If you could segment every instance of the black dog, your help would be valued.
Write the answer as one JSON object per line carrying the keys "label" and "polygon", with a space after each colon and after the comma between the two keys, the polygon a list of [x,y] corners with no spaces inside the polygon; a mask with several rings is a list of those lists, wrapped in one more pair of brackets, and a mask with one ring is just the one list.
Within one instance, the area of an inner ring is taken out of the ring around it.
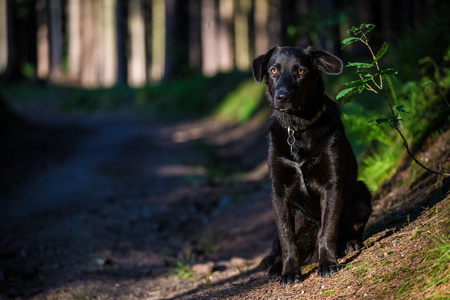
{"label": "black dog", "polygon": [[271,266],[269,276],[281,276],[280,285],[287,285],[300,282],[301,265],[318,262],[318,274],[323,277],[328,277],[339,270],[336,258],[361,247],[362,234],[371,211],[371,195],[365,184],[357,180],[357,163],[349,142],[346,137],[337,105],[325,95],[323,79],[321,73],[337,75],[342,72],[343,64],[340,59],[327,52],[308,47],[307,49],[277,46],[253,60],[253,76],[259,84],[266,75],[266,93],[269,101],[274,110],[271,117],[268,161],[273,189],[272,202],[278,233],[267,261]]}

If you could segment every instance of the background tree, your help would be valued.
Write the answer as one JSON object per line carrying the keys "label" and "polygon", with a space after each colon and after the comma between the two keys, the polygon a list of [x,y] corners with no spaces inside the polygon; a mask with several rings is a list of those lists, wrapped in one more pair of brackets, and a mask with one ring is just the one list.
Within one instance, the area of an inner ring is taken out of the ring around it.
{"label": "background tree", "polygon": [[7,2],[5,1],[0,1],[0,56],[0,74],[4,72],[6,69],[8,62],[8,54],[9,48],[8,50],[9,45],[8,38],[8,28],[7,23],[8,19],[7,8]]}
{"label": "background tree", "polygon": [[202,52],[202,70],[205,75],[210,76],[215,74],[218,70],[218,49],[216,41],[216,6],[214,0],[202,0],[201,11],[201,30]]}
{"label": "background tree", "polygon": [[128,18],[130,42],[130,53],[128,65],[128,83],[132,86],[140,86],[145,84],[147,79],[146,72],[146,60],[145,37],[145,29],[142,0],[129,0],[129,11]]}
{"label": "background tree", "polygon": [[68,42],[68,76],[72,79],[79,80],[80,72],[82,47],[81,46],[81,0],[69,0],[67,8]]}
{"label": "background tree", "polygon": [[150,47],[151,51],[149,55],[151,56],[150,72],[150,79],[154,82],[158,82],[162,80],[164,76],[165,62],[166,58],[166,54],[165,35],[166,37],[165,20],[166,15],[165,12],[165,0],[152,0],[151,5],[151,33],[150,37],[151,45]]}
{"label": "background tree", "polygon": [[[2,0],[0,4],[1,39],[0,70],[3,78],[37,78],[54,83],[67,81],[87,87],[110,86],[123,81],[135,86],[183,77],[196,73],[212,76],[219,72],[228,72],[234,69],[248,71],[253,57],[262,53],[275,44],[287,44],[297,46],[312,45],[340,55],[339,41],[345,37],[345,31],[354,24],[367,23],[379,24],[373,39],[376,47],[383,39],[394,45],[401,31],[417,26],[425,19],[429,11],[444,4],[444,0],[403,1],[309,0],[296,1],[292,0],[150,0],[100,0],[96,1],[80,0],[22,0],[18,1]],[[363,49],[356,47],[344,50],[347,55],[364,54]],[[392,12],[403,11],[399,15]]]}
{"label": "background tree", "polygon": [[231,71],[234,67],[233,39],[232,35],[233,23],[233,9],[234,5],[233,0],[220,0],[218,9],[219,13],[218,30],[217,34],[218,42],[217,40],[218,50],[219,70],[222,72],[227,72]]}
{"label": "background tree", "polygon": [[42,79],[46,79],[49,75],[50,69],[50,60],[49,31],[49,24],[47,10],[47,6],[48,4],[46,0],[38,0],[36,4],[37,24],[37,74],[38,78]]}
{"label": "background tree", "polygon": [[62,70],[61,71],[62,63],[62,46],[63,42],[62,29],[62,12],[61,1],[57,0],[47,0],[48,4],[47,6],[49,10],[48,16],[49,16],[48,22],[49,26],[49,33],[50,50],[49,54],[50,58],[50,75],[53,81],[57,81],[60,79]]}
{"label": "background tree", "polygon": [[269,42],[268,19],[269,17],[269,0],[255,0],[254,9],[255,35],[255,53],[256,55],[264,53],[270,48]]}
{"label": "background tree", "polygon": [[4,0],[0,2],[0,80],[6,81],[10,80],[14,71],[16,62],[14,54],[14,37],[13,14],[13,5],[12,0]]}
{"label": "background tree", "polygon": [[235,34],[235,43],[236,65],[237,69],[241,70],[245,70],[249,69],[250,65],[250,54],[249,31],[249,16],[251,9],[251,0],[244,0],[240,1],[237,1],[236,5],[235,20],[234,24]]}

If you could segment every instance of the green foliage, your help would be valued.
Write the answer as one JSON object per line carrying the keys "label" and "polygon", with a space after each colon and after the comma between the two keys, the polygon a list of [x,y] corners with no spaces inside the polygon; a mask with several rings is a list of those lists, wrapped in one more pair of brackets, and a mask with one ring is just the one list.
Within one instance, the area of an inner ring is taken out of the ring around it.
{"label": "green foliage", "polygon": [[180,261],[177,262],[177,266],[173,271],[173,273],[171,277],[175,277],[183,279],[186,279],[193,278],[193,272],[189,266],[189,265],[186,264]]}
{"label": "green foliage", "polygon": [[249,73],[234,72],[230,74],[219,74],[213,77],[195,76],[182,80],[178,80],[154,86],[147,86],[138,90],[135,105],[136,109],[150,112],[158,116],[165,118],[196,117],[213,114],[230,92],[234,91],[244,79],[248,79]]}
{"label": "green foliage", "polygon": [[343,40],[342,45],[343,43],[342,49],[356,42],[361,42],[366,46],[372,55],[373,59],[371,63],[357,62],[350,62],[345,66],[348,68],[356,68],[356,74],[360,79],[350,81],[342,84],[350,87],[345,89],[339,93],[336,97],[337,100],[343,99],[345,103],[350,101],[360,94],[365,90],[368,90],[375,93],[380,93],[383,89],[383,77],[397,74],[396,70],[392,68],[384,69],[380,69],[378,62],[386,53],[388,49],[388,44],[385,42],[375,55],[369,43],[369,40],[366,35],[376,27],[372,24],[363,24],[359,27],[352,27],[347,33],[355,36]]}
{"label": "green foliage", "polygon": [[364,180],[368,187],[373,191],[377,190],[379,186],[393,175],[395,168],[399,165],[400,161],[400,157],[396,152],[392,151],[387,147],[381,147],[377,149],[382,151],[378,152],[371,153],[373,154],[366,157],[361,164],[359,173],[358,175],[361,180]]}
{"label": "green foliage", "polygon": [[357,155],[362,158],[358,173],[360,180],[364,180],[371,190],[377,190],[380,185],[391,176],[400,162],[403,152],[403,147],[401,146],[400,139],[393,130],[387,130],[382,126],[374,126],[371,121],[375,119],[378,113],[367,109],[356,103],[346,108],[342,118],[345,125],[351,141],[353,142],[352,146],[356,151]]}
{"label": "green foliage", "polygon": [[211,279],[209,275],[206,275],[205,278],[206,284],[202,286],[202,289],[207,290],[205,289],[209,289],[213,287],[213,285],[211,281]]}
{"label": "green foliage", "polygon": [[66,113],[76,112],[91,113],[102,111],[109,111],[128,110],[150,115],[155,118],[166,119],[192,118],[210,116],[237,122],[244,122],[256,113],[263,103],[263,86],[253,84],[250,73],[237,71],[226,74],[219,74],[213,77],[193,76],[180,80],[165,82],[158,85],[150,85],[139,88],[132,88],[125,84],[122,84],[107,88],[95,88],[91,89],[55,86],[48,86],[28,84],[1,86],[2,92],[6,99],[11,99],[25,103],[50,102]]}
{"label": "green foliage", "polygon": [[[433,247],[429,250],[425,250],[420,253],[423,257],[422,261],[416,268],[418,274],[408,280],[396,290],[396,294],[401,297],[406,299],[411,297],[411,293],[417,292],[417,288],[422,293],[429,293],[433,294],[433,289],[437,286],[445,286],[449,284],[450,280],[450,276],[448,268],[450,264],[450,235],[439,233],[433,234],[428,231],[427,232],[428,237],[432,243]],[[450,296],[447,292],[445,295],[441,294],[436,294],[426,299],[446,299]],[[450,221],[446,218],[446,222]]]}
{"label": "green foliage", "polygon": [[71,93],[71,96],[66,99],[62,99],[60,106],[63,112],[80,111],[90,113],[105,110],[117,110],[123,107],[129,106],[129,101],[135,98],[135,90],[125,85],[117,85],[110,88],[80,89],[76,89],[75,93]]}
{"label": "green foliage", "polygon": [[172,274],[170,277],[174,278],[175,277],[183,279],[189,279],[194,277],[194,274],[190,266],[194,263],[194,260],[190,252],[187,252],[186,255],[183,260],[178,260],[177,263],[177,267],[173,269]]}
{"label": "green foliage", "polygon": [[254,84],[254,80],[252,79],[244,82],[236,88],[237,89],[228,94],[223,100],[219,107],[215,111],[214,115],[221,119],[242,122],[247,121],[255,112],[263,102],[262,99],[264,92],[264,86]]}
{"label": "green foliage", "polygon": [[[443,67],[443,77],[439,67],[433,68],[433,81],[427,76],[423,76],[421,80],[402,83],[394,76],[398,72],[392,68],[381,68],[380,63],[390,47],[385,42],[376,53],[372,49],[366,34],[374,29],[374,24],[363,24],[358,27],[353,27],[347,32],[353,36],[343,41],[343,48],[357,42],[363,43],[372,54],[372,62],[352,62],[347,64],[346,69],[353,69],[357,79],[352,79],[342,84],[346,87],[337,96],[338,101],[343,99],[343,103],[349,103],[363,92],[368,91],[379,96],[386,101],[385,109],[372,110],[353,102],[348,109],[344,109],[343,122],[351,132],[350,136],[357,140],[356,146],[369,145],[364,152],[359,174],[360,178],[366,182],[372,190],[376,190],[382,183],[392,175],[403,156],[404,151],[402,144],[411,156],[408,144],[418,145],[434,130],[449,120],[449,114],[441,114],[450,107],[445,95],[450,88],[450,71]],[[423,59],[422,62],[426,64],[432,64],[433,59]],[[444,56],[444,61],[450,61],[450,52]],[[429,89],[424,86],[432,82],[434,87]],[[351,144],[355,147],[355,141]]]}
{"label": "green foliage", "polygon": [[327,290],[329,291],[325,291],[324,290],[323,295],[326,296],[332,295],[336,293],[336,291],[332,290]]}

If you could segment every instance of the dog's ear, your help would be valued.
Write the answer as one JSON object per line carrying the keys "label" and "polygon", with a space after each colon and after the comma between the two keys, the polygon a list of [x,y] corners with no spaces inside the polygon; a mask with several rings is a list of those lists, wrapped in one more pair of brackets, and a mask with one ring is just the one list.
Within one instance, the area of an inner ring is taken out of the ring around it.
{"label": "dog's ear", "polygon": [[253,62],[252,68],[253,76],[257,83],[259,84],[261,83],[263,78],[266,71],[267,65],[273,53],[273,52],[280,46],[276,45],[267,52],[267,53],[260,56],[254,59]]}
{"label": "dog's ear", "polygon": [[343,64],[342,60],[328,52],[320,50],[315,49],[312,47],[308,47],[307,50],[311,56],[313,60],[314,67],[318,70],[323,72],[329,75],[339,75],[343,70]]}

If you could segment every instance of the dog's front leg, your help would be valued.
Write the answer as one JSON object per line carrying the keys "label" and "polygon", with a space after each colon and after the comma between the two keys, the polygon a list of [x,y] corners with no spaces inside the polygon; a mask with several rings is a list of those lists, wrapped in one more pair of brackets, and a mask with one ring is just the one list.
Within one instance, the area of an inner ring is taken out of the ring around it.
{"label": "dog's front leg", "polygon": [[340,267],[337,261],[337,244],[339,220],[341,214],[343,201],[342,196],[342,190],[338,185],[330,186],[322,192],[320,203],[321,207],[321,226],[319,232],[319,251],[318,274],[323,277],[329,277],[334,273],[339,271]]}
{"label": "dog's front leg", "polygon": [[278,230],[282,254],[282,270],[280,282],[282,286],[288,285],[300,282],[301,269],[300,268],[297,247],[295,243],[295,209],[292,201],[286,194],[286,188],[284,187],[284,191],[280,191],[275,187],[272,199],[272,203]]}

